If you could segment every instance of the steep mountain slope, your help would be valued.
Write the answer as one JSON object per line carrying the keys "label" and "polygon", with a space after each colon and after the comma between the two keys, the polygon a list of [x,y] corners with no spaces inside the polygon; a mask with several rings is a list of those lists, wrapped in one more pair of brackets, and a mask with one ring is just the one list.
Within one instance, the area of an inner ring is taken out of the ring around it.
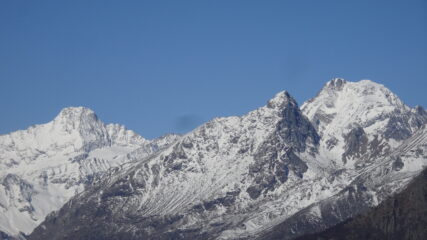
{"label": "steep mountain slope", "polygon": [[408,139],[398,148],[393,151],[389,156],[378,160],[375,164],[365,169],[356,176],[347,187],[335,195],[301,210],[297,213],[284,221],[273,228],[266,231],[259,235],[258,239],[292,239],[297,236],[320,231],[335,225],[368,209],[377,205],[395,193],[402,191],[412,179],[419,175],[422,170],[427,166],[427,132],[426,125],[425,125]]}
{"label": "steep mountain slope", "polygon": [[421,107],[410,109],[385,87],[370,81],[348,82],[341,79],[335,79],[325,85],[317,97],[304,104],[302,113],[287,92],[280,92],[264,106],[243,116],[214,119],[191,132],[166,149],[137,162],[127,164],[94,182],[87,190],[71,199],[63,208],[52,214],[31,234],[30,239],[163,239],[246,239],[275,237],[288,239],[327,228],[379,203],[387,197],[400,190],[421,171],[427,162],[425,145],[427,114]]}
{"label": "steep mountain slope", "polygon": [[42,221],[48,213],[58,209],[73,196],[84,189],[85,185],[107,170],[130,160],[130,153],[135,152],[141,159],[167,146],[178,137],[172,135],[153,141],[149,141],[120,125],[114,124],[103,124],[92,110],[81,107],[63,109],[54,120],[46,124],[33,126],[27,129],[0,136],[0,230],[11,235],[16,235],[20,232],[28,234]]}
{"label": "steep mountain slope", "polygon": [[323,232],[298,238],[299,240],[334,239],[352,240],[361,239],[371,240],[383,239],[398,240],[407,239],[420,240],[427,239],[427,168],[417,177],[408,186],[405,190],[380,204],[379,206],[368,212],[339,224]]}
{"label": "steep mountain slope", "polygon": [[[291,239],[299,235],[323,230],[378,204],[392,194],[399,191],[427,165],[427,133],[425,125],[427,123],[425,110],[420,107],[412,109],[403,104],[397,97],[382,85],[368,81],[350,82],[340,79],[334,79],[325,85],[318,95],[304,104],[303,110],[318,129],[321,139],[319,148],[320,156],[324,159],[330,159],[332,165],[339,169],[340,174],[345,173],[349,174],[348,181],[349,185],[337,194],[301,210],[275,227],[260,234],[259,239]],[[327,142],[333,139],[339,139],[337,143],[331,145]],[[350,158],[345,158],[349,152],[353,153]],[[325,118],[329,110],[330,116]]]}

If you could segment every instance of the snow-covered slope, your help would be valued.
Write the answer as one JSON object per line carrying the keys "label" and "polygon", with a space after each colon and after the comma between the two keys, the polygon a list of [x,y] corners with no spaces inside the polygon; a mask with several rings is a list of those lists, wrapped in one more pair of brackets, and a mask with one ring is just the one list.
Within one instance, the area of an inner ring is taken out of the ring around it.
{"label": "snow-covered slope", "polygon": [[165,140],[148,140],[120,125],[114,124],[107,125],[100,121],[92,110],[82,107],[64,108],[53,121],[45,124],[33,126],[27,129],[0,136],[0,230],[11,235],[16,235],[21,232],[28,234],[42,221],[48,213],[58,209],[75,194],[82,191],[86,184],[90,183],[93,179],[109,169],[129,161],[128,153],[137,151],[140,159],[164,148],[177,139],[175,135],[168,136]]}

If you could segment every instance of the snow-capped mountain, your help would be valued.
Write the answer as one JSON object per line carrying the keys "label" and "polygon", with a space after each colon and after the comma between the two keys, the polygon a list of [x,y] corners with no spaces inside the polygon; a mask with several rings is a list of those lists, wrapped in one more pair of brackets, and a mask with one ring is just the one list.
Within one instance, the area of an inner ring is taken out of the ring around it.
{"label": "snow-capped mountain", "polygon": [[303,104],[301,111],[292,97],[286,92],[279,93],[264,106],[241,117],[217,118],[197,128],[166,149],[136,163],[129,164],[94,183],[81,194],[75,197],[59,211],[52,214],[31,234],[30,239],[74,239],[89,239],[95,236],[100,239],[243,239],[262,238],[276,233],[283,238],[291,238],[313,231],[320,230],[354,215],[368,207],[375,206],[386,197],[400,190],[427,165],[426,150],[426,134],[427,113],[420,107],[410,108],[388,89],[381,85],[370,81],[348,82],[342,79],[334,79],[325,85],[316,97]]}
{"label": "snow-capped mountain", "polygon": [[407,106],[393,93],[383,85],[367,80],[356,82],[349,82],[338,78],[332,80],[326,84],[316,97],[308,101],[301,106],[302,110],[316,128],[321,138],[319,152],[338,168],[359,169],[388,154],[421,127],[427,120],[427,114],[422,107],[411,108]]}
{"label": "snow-capped mountain", "polygon": [[28,234],[51,212],[58,209],[73,196],[80,192],[95,178],[112,168],[133,160],[136,156],[143,158],[164,148],[176,140],[179,136],[173,135],[153,140],[148,140],[118,124],[103,124],[92,110],[82,107],[72,107],[63,109],[54,120],[48,123],[34,126],[27,129],[0,136],[0,230],[10,235],[16,235],[21,232]]}
{"label": "snow-capped mountain", "polygon": [[[100,237],[113,238],[120,236],[139,238],[149,237],[159,239],[168,238],[174,235],[193,236],[198,238],[215,237],[232,239],[241,234],[250,233],[269,223],[273,218],[290,214],[300,206],[304,206],[314,202],[323,196],[314,196],[301,203],[295,199],[308,194],[294,187],[298,184],[309,186],[323,171],[314,158],[319,140],[317,133],[307,118],[303,116],[296,103],[287,92],[280,92],[267,105],[240,117],[217,118],[196,129],[165,150],[137,164],[129,165],[121,171],[102,180],[73,200],[58,212],[58,217],[66,217],[67,230],[49,233],[50,238],[64,238],[71,237],[83,239],[88,238],[93,234],[92,229],[96,229]],[[279,207],[285,200],[290,202],[286,208]],[[107,218],[111,224],[104,224]],[[77,218],[74,211],[79,211]],[[76,236],[75,229],[80,229]]]}
{"label": "snow-capped mountain", "polygon": [[350,82],[336,78],[325,84],[316,97],[303,104],[300,110],[294,99],[286,92],[280,92],[264,106],[243,116],[213,119],[184,136],[169,135],[155,140],[147,140],[119,125],[102,123],[91,110],[84,108],[66,108],[52,122],[0,137],[0,231],[12,235],[22,232],[28,234],[49,214],[45,221],[34,230],[29,239],[105,239],[272,239],[288,239],[327,228],[381,202],[389,196],[402,190],[427,164],[427,112],[421,107],[410,108],[386,87],[368,80]]}
{"label": "snow-capped mountain", "polygon": [[297,236],[322,230],[345,220],[378,204],[393,194],[400,191],[427,166],[427,132],[426,127],[427,119],[425,110],[421,107],[410,108],[402,103],[398,97],[382,85],[366,80],[358,82],[347,82],[342,79],[334,79],[325,85],[316,97],[306,102],[302,107],[303,111],[317,128],[321,139],[319,146],[319,159],[326,159],[338,170],[337,175],[347,174],[348,184],[337,194],[302,209],[273,228],[259,234],[259,239],[291,239]]}

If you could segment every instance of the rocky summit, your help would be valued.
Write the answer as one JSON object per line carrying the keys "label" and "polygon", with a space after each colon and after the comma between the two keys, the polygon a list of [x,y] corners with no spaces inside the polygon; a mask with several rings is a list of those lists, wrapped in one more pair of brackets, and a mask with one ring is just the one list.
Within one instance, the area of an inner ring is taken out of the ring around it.
{"label": "rocky summit", "polygon": [[300,107],[287,91],[277,94],[263,106],[242,116],[216,118],[182,136],[172,135],[153,140],[147,140],[121,126],[102,123],[91,110],[83,108],[64,109],[54,121],[0,137],[1,192],[0,197],[0,230],[8,235],[30,239],[276,239],[292,239],[324,230],[377,206],[391,196],[402,191],[427,166],[427,112],[421,107],[412,108],[406,105],[393,93],[383,85],[367,80],[352,82],[337,78],[325,84],[319,93]]}

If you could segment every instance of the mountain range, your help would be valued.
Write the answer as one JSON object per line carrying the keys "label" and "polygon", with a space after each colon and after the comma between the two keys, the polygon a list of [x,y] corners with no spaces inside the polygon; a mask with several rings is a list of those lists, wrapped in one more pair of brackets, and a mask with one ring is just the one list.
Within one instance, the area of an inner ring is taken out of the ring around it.
{"label": "mountain range", "polygon": [[0,137],[0,230],[3,234],[19,238],[42,239],[292,239],[321,231],[368,211],[405,189],[421,172],[427,164],[427,112],[420,106],[412,108],[406,105],[393,93],[383,85],[367,80],[352,82],[337,78],[326,83],[318,94],[300,107],[287,91],[278,93],[263,106],[242,116],[216,118],[183,135],[169,135],[150,141],[119,125],[102,123],[91,110],[84,108],[66,108],[51,122]]}

